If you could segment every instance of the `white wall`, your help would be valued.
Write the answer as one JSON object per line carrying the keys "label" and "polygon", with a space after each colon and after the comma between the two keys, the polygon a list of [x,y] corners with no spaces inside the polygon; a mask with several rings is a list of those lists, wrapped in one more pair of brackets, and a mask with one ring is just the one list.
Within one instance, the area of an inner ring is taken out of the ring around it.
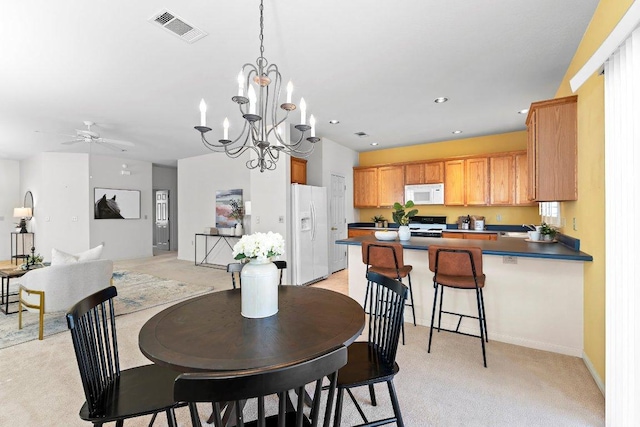
{"label": "white wall", "polygon": [[[90,248],[105,242],[103,257],[114,260],[139,258],[152,256],[152,202],[152,166],[150,162],[97,155],[92,155],[91,164],[91,178],[86,192],[85,213],[90,225]],[[118,189],[139,190],[141,194],[141,219],[94,219],[94,187]],[[127,163],[127,169],[131,171],[131,175],[121,175],[122,163]]]}
{"label": "white wall", "polygon": [[[169,213],[170,235],[170,250],[175,252],[178,248],[178,198],[177,175],[177,168],[158,165],[152,165],[152,174],[153,190],[169,190]],[[152,220],[155,208],[155,201],[152,196],[151,205]],[[152,229],[155,230],[155,225],[152,223]]]}
{"label": "white wall", "polygon": [[89,240],[88,219],[86,213],[86,204],[88,200],[86,185],[88,180],[87,154],[59,153],[41,153],[21,162],[21,188],[23,193],[28,190],[32,192],[34,200],[34,215],[30,223],[30,230],[35,233],[35,252],[43,256],[46,262],[51,260],[51,249],[55,247],[66,252],[78,252],[89,248]]}
{"label": "white wall", "polygon": [[[24,198],[24,192],[21,192],[20,183],[20,165],[18,161],[14,160],[6,160],[0,159],[0,236],[3,236],[0,242],[0,260],[9,260],[11,255],[9,236],[11,232],[15,231],[15,224],[20,220],[13,217],[13,209],[17,207],[22,207]],[[30,227],[28,222],[28,228]]]}
{"label": "white wall", "polygon": [[194,261],[194,241],[196,233],[203,233],[205,227],[215,227],[215,205],[216,191],[220,190],[237,189],[243,189],[243,200],[251,200],[250,171],[245,167],[245,163],[248,158],[244,155],[236,159],[232,159],[221,153],[213,153],[205,155],[178,160],[178,192],[179,196],[178,205],[178,258],[182,260]]}

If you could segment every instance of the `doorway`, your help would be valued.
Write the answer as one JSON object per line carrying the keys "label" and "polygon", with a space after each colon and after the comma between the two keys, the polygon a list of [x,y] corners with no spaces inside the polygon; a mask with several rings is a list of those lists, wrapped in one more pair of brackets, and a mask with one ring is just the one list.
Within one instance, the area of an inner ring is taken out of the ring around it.
{"label": "doorway", "polygon": [[154,229],[154,250],[165,251],[170,251],[170,232],[169,209],[169,190],[155,190],[155,201],[154,220],[155,224]]}
{"label": "doorway", "polygon": [[331,174],[331,180],[329,200],[330,218],[329,217],[330,230],[329,261],[330,272],[333,273],[347,268],[347,246],[334,244],[336,240],[347,238],[347,228],[345,212],[345,194],[346,190],[345,177],[337,174]]}

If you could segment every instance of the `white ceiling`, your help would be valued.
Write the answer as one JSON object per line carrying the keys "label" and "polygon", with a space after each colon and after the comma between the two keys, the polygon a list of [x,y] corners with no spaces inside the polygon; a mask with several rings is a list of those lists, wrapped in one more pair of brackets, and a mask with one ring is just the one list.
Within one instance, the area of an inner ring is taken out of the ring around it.
{"label": "white ceiling", "polygon": [[[534,101],[553,97],[599,1],[595,0],[323,0],[265,0],[265,58],[278,65],[285,81],[293,80],[295,103],[301,94],[317,120],[317,134],[358,151],[362,151],[523,130],[525,117],[516,113]],[[208,123],[221,138],[223,118],[228,115],[232,128],[241,125],[237,108],[230,98],[237,92],[236,77],[241,66],[258,58],[258,0],[68,1],[29,0],[3,2],[3,22],[0,26],[0,159],[22,159],[41,151],[88,152],[88,144],[60,145],[86,120],[94,121],[102,137],[135,142],[135,147],[117,156],[174,166],[177,159],[208,153],[192,126],[199,125],[198,101],[204,97],[209,106]],[[164,7],[210,35],[191,45],[146,21]],[[436,105],[433,100],[443,95],[451,101]],[[92,152],[115,154],[104,147],[95,147]],[[353,134],[362,131],[371,136],[362,139]],[[340,119],[339,125],[327,124],[330,119]],[[458,129],[464,132],[458,136],[450,133]]]}

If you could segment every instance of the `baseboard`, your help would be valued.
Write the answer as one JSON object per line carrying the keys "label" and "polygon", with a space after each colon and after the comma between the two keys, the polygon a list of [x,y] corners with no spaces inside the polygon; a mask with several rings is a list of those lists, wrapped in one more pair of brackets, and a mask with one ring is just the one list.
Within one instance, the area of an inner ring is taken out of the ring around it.
{"label": "baseboard", "polygon": [[[546,351],[582,358],[584,353],[582,348],[575,348],[551,343],[532,340],[500,334],[493,333],[489,328],[489,340],[492,340],[505,343]],[[459,331],[469,334],[477,335],[479,331],[477,326],[469,327],[461,326]],[[442,327],[448,329],[455,329],[458,322],[452,322],[442,319]],[[429,326],[431,322],[423,323],[424,319],[416,318],[417,324]],[[405,322],[412,323],[412,319],[411,315],[407,316],[407,310],[405,310]]]}
{"label": "baseboard", "polygon": [[599,376],[592,363],[586,353],[583,352],[582,359],[589,372],[600,390],[603,396],[605,396],[605,386],[603,382]]}

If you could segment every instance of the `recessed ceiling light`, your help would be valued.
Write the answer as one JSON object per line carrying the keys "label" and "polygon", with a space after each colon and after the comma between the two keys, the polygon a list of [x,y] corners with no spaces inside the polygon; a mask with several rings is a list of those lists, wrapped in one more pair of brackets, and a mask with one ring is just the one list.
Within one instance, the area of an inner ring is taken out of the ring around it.
{"label": "recessed ceiling light", "polygon": [[373,146],[377,146],[379,144],[377,142],[373,142],[369,145]]}
{"label": "recessed ceiling light", "polygon": [[339,124],[340,122],[341,121],[337,120],[333,119],[335,120],[330,120],[329,123],[332,124]]}
{"label": "recessed ceiling light", "polygon": [[529,110],[528,107],[527,109],[523,109],[518,111],[518,114],[527,114]]}
{"label": "recessed ceiling light", "polygon": [[448,98],[444,97],[439,97],[434,100],[435,103],[443,103],[448,101]]}
{"label": "recessed ceiling light", "polygon": [[463,132],[460,130],[456,130],[451,132],[454,134],[460,134]]}

